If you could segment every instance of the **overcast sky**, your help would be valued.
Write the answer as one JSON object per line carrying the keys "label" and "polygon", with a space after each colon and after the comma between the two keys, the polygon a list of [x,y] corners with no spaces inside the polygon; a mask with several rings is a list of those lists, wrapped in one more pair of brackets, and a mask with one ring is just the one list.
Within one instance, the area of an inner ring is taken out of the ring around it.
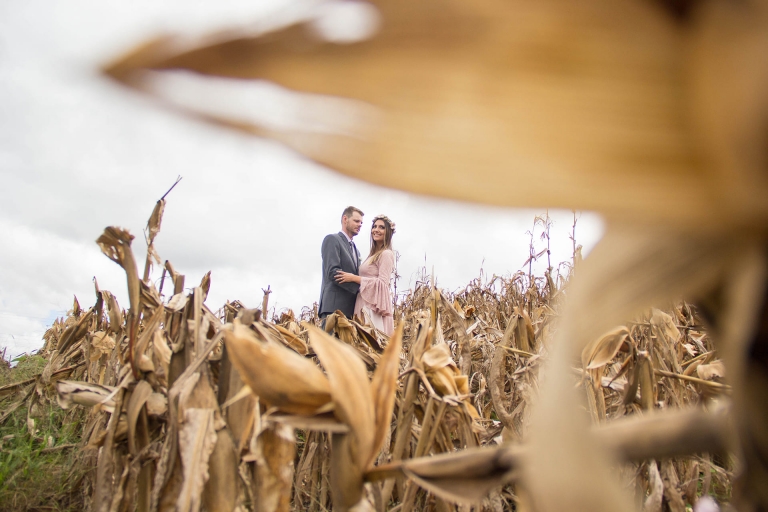
{"label": "overcast sky", "polygon": [[[519,270],[528,255],[528,234],[539,211],[492,208],[433,199],[368,185],[327,170],[274,143],[201,124],[166,110],[156,102],[123,89],[98,75],[98,66],[152,36],[170,30],[187,33],[206,32],[235,24],[249,29],[289,18],[305,8],[280,0],[269,2],[158,2],[6,0],[0,4],[0,183],[4,193],[0,205],[0,342],[13,355],[41,347],[44,329],[71,307],[74,295],[85,308],[94,304],[93,277],[127,308],[125,277],[122,269],[102,255],[94,241],[108,224],[128,228],[137,238],[133,246],[139,261],[144,259],[143,229],[155,203],[180,174],[184,180],[171,192],[156,245],[162,259],[169,259],[186,278],[187,287],[196,286],[206,271],[212,270],[212,287],[207,303],[215,311],[227,300],[238,299],[252,308],[260,304],[263,287],[272,286],[271,304],[278,309],[310,306],[318,299],[320,284],[320,244],[325,234],[338,231],[340,212],[350,203],[365,211],[367,222],[356,242],[365,256],[371,217],[384,212],[398,224],[393,242],[399,254],[400,291],[413,285],[419,268],[435,269],[439,286],[454,291],[480,275],[507,275]],[[552,231],[553,261],[571,258],[571,212],[549,211],[555,222]],[[583,213],[577,226],[576,239],[588,251],[601,237],[602,225],[597,215]]]}

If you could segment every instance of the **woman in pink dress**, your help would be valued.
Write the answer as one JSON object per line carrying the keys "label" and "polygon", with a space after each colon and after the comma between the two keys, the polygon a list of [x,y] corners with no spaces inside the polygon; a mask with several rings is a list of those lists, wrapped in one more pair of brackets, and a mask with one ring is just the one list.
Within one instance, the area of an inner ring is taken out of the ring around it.
{"label": "woman in pink dress", "polygon": [[392,294],[390,288],[390,279],[394,268],[395,260],[394,253],[391,248],[392,237],[395,232],[395,224],[386,215],[379,215],[373,219],[373,223],[371,231],[371,247],[369,257],[359,266],[359,275],[340,271],[336,274],[336,279],[339,283],[350,282],[355,282],[360,284],[354,311],[355,315],[366,315],[377,329],[391,336],[394,330]]}

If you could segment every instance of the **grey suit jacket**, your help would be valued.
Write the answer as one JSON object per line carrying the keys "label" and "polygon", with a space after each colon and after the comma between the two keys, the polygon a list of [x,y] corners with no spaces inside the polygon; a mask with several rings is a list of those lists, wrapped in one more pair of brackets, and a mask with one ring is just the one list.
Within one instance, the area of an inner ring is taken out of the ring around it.
{"label": "grey suit jacket", "polygon": [[351,273],[358,274],[360,258],[359,251],[356,251],[357,263],[353,258],[346,236],[341,231],[335,234],[327,235],[323,241],[321,250],[322,260],[322,279],[321,294],[318,311],[319,316],[339,309],[350,319],[353,315],[355,303],[360,284],[355,283],[346,283],[340,284],[335,281],[336,272],[340,270]]}

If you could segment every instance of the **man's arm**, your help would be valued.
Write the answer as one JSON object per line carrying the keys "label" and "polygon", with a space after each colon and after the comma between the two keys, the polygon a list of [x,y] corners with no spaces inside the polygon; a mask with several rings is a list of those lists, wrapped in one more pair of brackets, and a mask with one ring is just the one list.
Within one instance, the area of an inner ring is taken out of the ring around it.
{"label": "man's arm", "polygon": [[321,252],[323,261],[323,271],[326,281],[340,287],[351,294],[357,294],[359,288],[359,284],[350,282],[344,283],[337,283],[335,279],[337,271],[343,270],[341,264],[341,251],[343,249],[337,235],[327,235],[323,241]]}

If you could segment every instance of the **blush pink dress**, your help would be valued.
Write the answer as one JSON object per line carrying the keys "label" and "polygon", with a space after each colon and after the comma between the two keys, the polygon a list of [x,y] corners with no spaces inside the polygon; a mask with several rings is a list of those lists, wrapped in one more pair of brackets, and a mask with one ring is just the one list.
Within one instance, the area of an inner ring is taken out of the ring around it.
{"label": "blush pink dress", "polygon": [[359,272],[361,282],[355,305],[354,314],[359,315],[364,314],[368,316],[376,328],[389,336],[393,334],[394,329],[393,314],[393,302],[390,287],[390,279],[394,268],[395,258],[393,250],[385,250],[381,254],[377,262],[372,262],[368,259],[360,265]]}

